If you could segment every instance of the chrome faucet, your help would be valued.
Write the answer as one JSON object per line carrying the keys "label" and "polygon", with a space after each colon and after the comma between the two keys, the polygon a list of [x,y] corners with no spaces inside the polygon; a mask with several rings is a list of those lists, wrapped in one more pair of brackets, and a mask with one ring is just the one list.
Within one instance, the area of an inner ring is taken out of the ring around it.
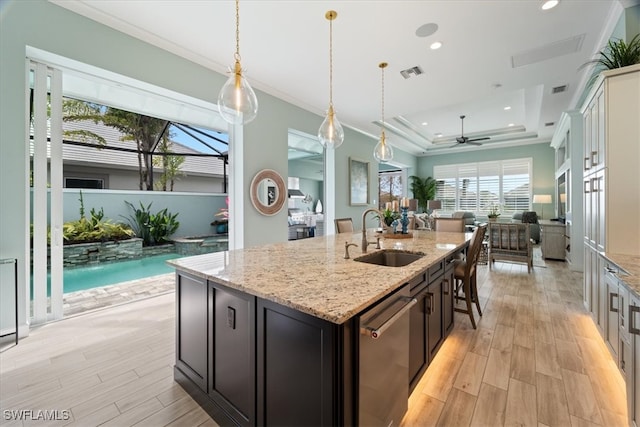
{"label": "chrome faucet", "polygon": [[366,254],[368,245],[376,243],[376,248],[380,250],[380,241],[379,236],[376,242],[368,242],[366,234],[366,225],[365,220],[366,214],[370,212],[375,212],[381,219],[384,215],[378,209],[372,208],[368,208],[363,212],[362,217],[362,252]]}

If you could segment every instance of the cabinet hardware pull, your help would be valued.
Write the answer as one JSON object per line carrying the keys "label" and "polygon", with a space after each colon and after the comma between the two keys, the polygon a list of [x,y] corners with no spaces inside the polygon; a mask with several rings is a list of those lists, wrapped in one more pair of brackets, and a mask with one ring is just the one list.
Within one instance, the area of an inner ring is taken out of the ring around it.
{"label": "cabinet hardware pull", "polygon": [[376,329],[366,326],[360,328],[361,334],[370,336],[373,339],[377,339],[381,337],[385,331],[389,328],[412,307],[418,302],[416,298],[405,297],[407,298],[403,298],[409,301],[393,315],[380,326]]}
{"label": "cabinet hardware pull", "polygon": [[584,181],[584,193],[587,194],[590,192],[589,189],[589,183],[591,182],[587,181]]}
{"label": "cabinet hardware pull", "polygon": [[430,315],[433,313],[433,309],[434,299],[433,301],[434,294],[430,292],[428,292],[427,295],[428,301],[427,310],[427,314]]}
{"label": "cabinet hardware pull", "polygon": [[589,164],[589,157],[585,157],[584,170],[588,170],[590,169]]}
{"label": "cabinet hardware pull", "polygon": [[446,288],[445,286],[443,293],[446,295],[449,295],[450,283],[448,278],[447,278],[443,280],[443,284],[446,284]]}
{"label": "cabinet hardware pull", "polygon": [[609,311],[612,312],[616,313],[618,312],[618,308],[613,309],[613,297],[618,298],[618,294],[616,293],[609,293]]}
{"label": "cabinet hardware pull", "polygon": [[635,322],[634,315],[635,312],[640,312],[640,308],[639,306],[629,305],[629,333],[636,335],[640,335],[640,329],[639,329],[634,326]]}
{"label": "cabinet hardware pull", "polygon": [[597,163],[595,159],[598,153],[597,151],[592,151],[591,156],[591,162],[592,166],[595,166]]}

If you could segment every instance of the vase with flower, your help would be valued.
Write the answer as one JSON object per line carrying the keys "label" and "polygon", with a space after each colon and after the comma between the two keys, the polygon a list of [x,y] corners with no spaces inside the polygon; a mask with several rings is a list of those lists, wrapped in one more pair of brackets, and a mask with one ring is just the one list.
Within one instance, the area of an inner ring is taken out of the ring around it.
{"label": "vase with flower", "polygon": [[487,216],[490,222],[496,222],[501,213],[500,205],[495,203],[492,203],[489,207],[488,213]]}

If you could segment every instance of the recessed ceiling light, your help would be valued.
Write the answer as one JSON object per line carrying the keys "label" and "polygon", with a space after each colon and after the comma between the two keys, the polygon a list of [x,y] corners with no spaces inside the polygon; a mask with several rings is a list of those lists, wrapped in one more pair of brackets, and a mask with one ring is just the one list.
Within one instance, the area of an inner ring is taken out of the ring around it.
{"label": "recessed ceiling light", "polygon": [[511,110],[511,107],[509,106],[505,106],[504,109],[506,111]]}
{"label": "recessed ceiling light", "polygon": [[427,126],[428,124],[428,122],[423,122],[421,123],[423,126]]}
{"label": "recessed ceiling light", "polygon": [[436,133],[435,136],[437,137],[441,137],[444,135],[441,133]]}
{"label": "recessed ceiling light", "polygon": [[436,50],[442,47],[442,43],[438,41],[431,44],[430,47],[432,50]]}
{"label": "recessed ceiling light", "polygon": [[424,24],[417,29],[415,33],[417,37],[427,37],[433,35],[438,29],[438,25],[435,23],[426,23],[428,24]]}
{"label": "recessed ceiling light", "polygon": [[515,126],[514,123],[510,123],[509,122],[508,127],[512,127]]}
{"label": "recessed ceiling light", "polygon": [[548,10],[558,5],[559,1],[560,0],[546,0],[541,7],[542,10]]}

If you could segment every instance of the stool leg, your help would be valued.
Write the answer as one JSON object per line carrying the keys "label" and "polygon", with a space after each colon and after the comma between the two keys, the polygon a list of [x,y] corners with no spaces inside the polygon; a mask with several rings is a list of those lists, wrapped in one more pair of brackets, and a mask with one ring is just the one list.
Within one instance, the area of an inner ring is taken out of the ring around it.
{"label": "stool leg", "polygon": [[468,278],[468,281],[465,281],[464,285],[465,299],[467,307],[467,309],[473,328],[477,330],[476,325],[473,313],[473,310],[471,300],[471,291],[470,287],[471,278]]}

